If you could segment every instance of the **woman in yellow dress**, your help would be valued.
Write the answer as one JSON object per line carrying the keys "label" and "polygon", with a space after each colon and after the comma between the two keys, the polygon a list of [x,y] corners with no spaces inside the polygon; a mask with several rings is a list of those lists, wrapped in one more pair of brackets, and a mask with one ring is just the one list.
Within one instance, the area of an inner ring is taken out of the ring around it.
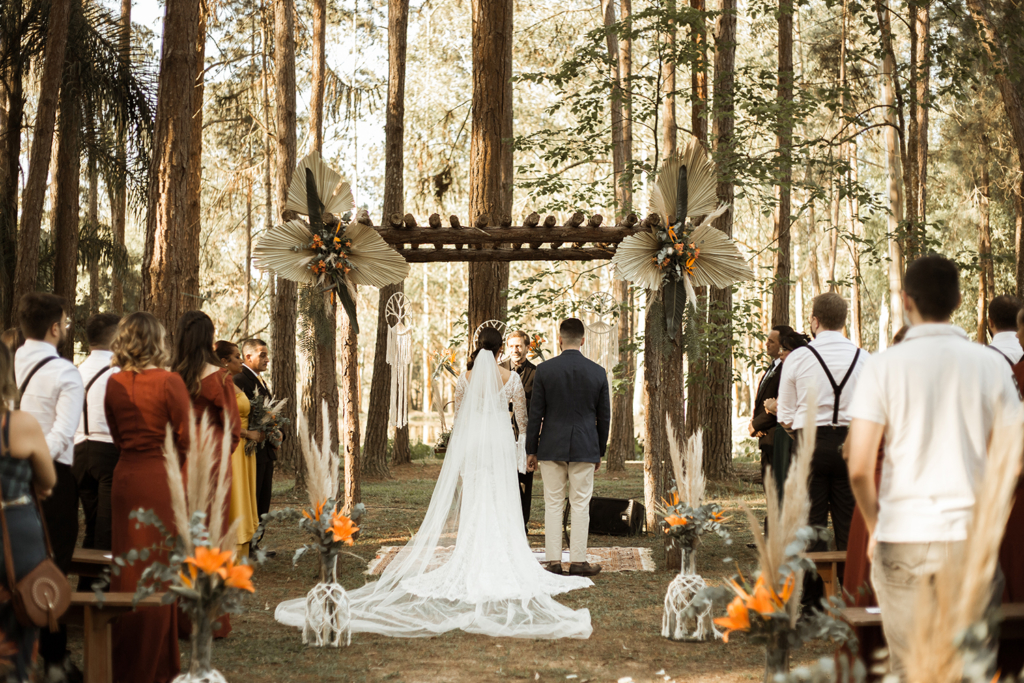
{"label": "woman in yellow dress", "polygon": [[[236,387],[235,392],[241,424],[241,440],[231,457],[231,495],[229,505],[229,523],[239,520],[236,540],[237,544],[237,558],[248,556],[250,541],[259,524],[256,501],[256,473],[255,456],[246,453],[246,444],[251,440],[261,441],[264,437],[262,433],[248,430],[248,417],[252,406],[245,394]],[[218,341],[215,346],[215,352],[230,374],[237,375],[243,371],[243,362],[238,346],[228,341]]]}

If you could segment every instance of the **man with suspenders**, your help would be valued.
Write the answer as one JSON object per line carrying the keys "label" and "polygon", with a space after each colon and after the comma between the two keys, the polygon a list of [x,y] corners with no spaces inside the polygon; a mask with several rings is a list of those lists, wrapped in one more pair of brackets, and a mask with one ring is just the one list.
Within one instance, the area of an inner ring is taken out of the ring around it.
{"label": "man with suspenders", "polygon": [[[56,563],[65,575],[69,569],[78,534],[78,499],[77,484],[72,473],[74,436],[83,410],[84,388],[80,373],[71,362],[59,356],[57,349],[66,337],[68,303],[63,297],[41,292],[31,292],[22,297],[19,308],[19,322],[26,341],[15,355],[15,377],[20,393],[19,407],[32,415],[43,430],[57,474],[57,483],[51,495],[41,504]],[[43,628],[40,633],[39,652],[45,663],[45,680],[49,683],[71,680],[81,675],[68,657],[66,625],[62,625],[54,634]]]}
{"label": "man with suspenders", "polygon": [[[85,397],[82,417],[75,435],[73,473],[77,483],[85,519],[85,531],[82,548],[111,550],[111,489],[114,469],[119,457],[119,449],[114,444],[107,425],[104,405],[107,385],[110,375],[119,369],[111,366],[113,356],[110,347],[118,328],[121,317],[110,312],[92,315],[86,322],[86,332],[90,354],[78,368],[85,387]],[[91,590],[92,581],[83,577],[79,586],[79,590]]]}
{"label": "man with suspenders", "polygon": [[988,305],[988,328],[992,335],[989,347],[1004,357],[1011,367],[1019,362],[1024,355],[1024,350],[1017,338],[1017,315],[1021,307],[1019,301],[1011,295],[1002,295],[995,297]]}
{"label": "man with suspenders", "polygon": [[[826,528],[831,515],[837,550],[846,550],[849,531],[855,504],[846,463],[841,452],[851,419],[848,413],[857,379],[868,355],[842,334],[847,318],[848,303],[837,293],[828,292],[813,299],[810,329],[815,338],[810,345],[794,350],[784,363],[778,402],[778,422],[789,429],[799,432],[816,429],[816,444],[813,456],[809,486],[811,502],[809,525]],[[807,405],[808,391],[811,386],[816,387],[817,405]],[[828,549],[824,541],[818,541],[810,550],[821,551]]]}

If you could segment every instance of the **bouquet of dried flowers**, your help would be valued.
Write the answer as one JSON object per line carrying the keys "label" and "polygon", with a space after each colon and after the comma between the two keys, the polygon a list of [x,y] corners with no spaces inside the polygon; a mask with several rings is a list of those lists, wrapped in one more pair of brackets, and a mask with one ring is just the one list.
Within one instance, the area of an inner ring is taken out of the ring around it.
{"label": "bouquet of dried flowers", "polygon": [[[292,424],[290,420],[282,415],[283,409],[288,399],[271,400],[264,396],[258,394],[252,402],[248,422],[250,430],[260,432],[266,435],[265,441],[275,448],[279,448],[283,440],[283,429]],[[253,455],[258,445],[256,441],[247,440],[245,448],[248,455]]]}

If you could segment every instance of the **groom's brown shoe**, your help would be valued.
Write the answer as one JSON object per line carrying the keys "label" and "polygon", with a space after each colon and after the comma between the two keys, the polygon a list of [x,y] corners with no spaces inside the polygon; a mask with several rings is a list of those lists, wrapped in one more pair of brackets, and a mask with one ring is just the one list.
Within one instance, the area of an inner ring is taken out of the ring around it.
{"label": "groom's brown shoe", "polygon": [[569,575],[580,576],[594,576],[600,573],[602,569],[599,564],[591,564],[587,562],[583,562],[581,563],[571,563],[569,567]]}
{"label": "groom's brown shoe", "polygon": [[563,569],[560,561],[550,561],[548,562],[543,562],[542,565],[546,570],[555,574],[562,575],[565,573]]}

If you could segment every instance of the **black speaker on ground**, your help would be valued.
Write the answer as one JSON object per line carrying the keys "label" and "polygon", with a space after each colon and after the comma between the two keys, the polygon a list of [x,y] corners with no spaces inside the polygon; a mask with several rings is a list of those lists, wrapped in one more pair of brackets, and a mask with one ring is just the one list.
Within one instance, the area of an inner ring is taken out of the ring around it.
{"label": "black speaker on ground", "polygon": [[[632,499],[620,499],[596,497],[592,497],[590,503],[590,516],[589,533],[599,535],[624,536],[633,536],[642,534],[644,530],[645,514],[645,509],[644,505]],[[568,526],[570,518],[570,505],[566,499],[563,516],[563,529]]]}

